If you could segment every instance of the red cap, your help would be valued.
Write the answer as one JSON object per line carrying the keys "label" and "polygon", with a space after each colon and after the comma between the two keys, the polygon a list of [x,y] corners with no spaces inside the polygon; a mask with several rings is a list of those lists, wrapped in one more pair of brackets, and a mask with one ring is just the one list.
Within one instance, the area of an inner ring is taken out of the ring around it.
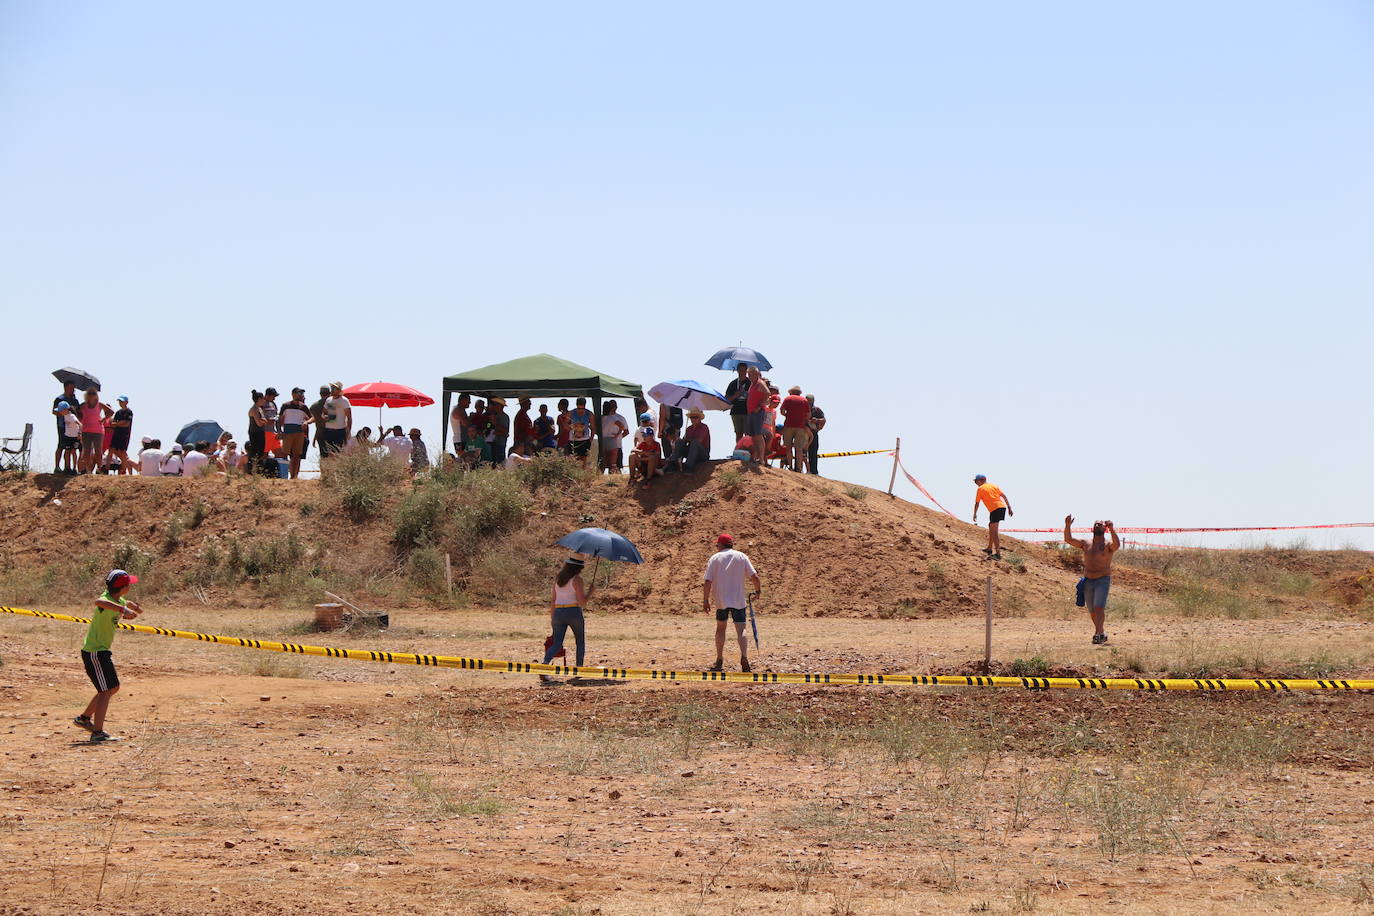
{"label": "red cap", "polygon": [[121,569],[114,569],[106,576],[106,588],[113,590],[118,590],[139,582],[138,578]]}
{"label": "red cap", "polygon": [[721,533],[716,540],[717,546],[722,546],[732,544],[734,543],[734,539],[729,533]]}

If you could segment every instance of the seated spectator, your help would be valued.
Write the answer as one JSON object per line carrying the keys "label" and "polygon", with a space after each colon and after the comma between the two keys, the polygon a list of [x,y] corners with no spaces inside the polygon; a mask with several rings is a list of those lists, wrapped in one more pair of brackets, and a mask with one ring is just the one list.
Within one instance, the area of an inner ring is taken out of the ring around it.
{"label": "seated spectator", "polygon": [[162,452],[160,439],[153,438],[149,440],[147,446],[139,452],[139,471],[142,476],[160,476],[162,463],[166,455]]}
{"label": "seated spectator", "polygon": [[397,458],[409,465],[410,461],[412,445],[410,438],[405,435],[401,426],[397,425],[391,428],[385,438],[382,439],[380,444],[386,448],[389,455]]}
{"label": "seated spectator", "polygon": [[754,438],[749,435],[744,435],[738,439],[731,457],[745,463],[747,465],[753,461]]}
{"label": "seated spectator", "polygon": [[558,438],[554,419],[549,416],[547,404],[541,404],[538,411],[539,415],[533,420],[531,427],[535,445],[534,451],[539,451],[558,448]]}
{"label": "seated spectator", "polygon": [[411,443],[410,464],[412,473],[428,468],[430,464],[427,448],[421,437],[421,431],[417,428],[412,428],[409,433],[409,438]]}
{"label": "seated spectator", "polygon": [[229,439],[217,455],[220,468],[226,473],[241,471],[242,456],[239,452],[236,441]]}
{"label": "seated spectator", "polygon": [[370,452],[374,444],[371,438],[371,431],[370,427],[363,427],[356,432],[353,439],[349,441],[346,448],[351,449],[360,449]]}
{"label": "seated spectator", "polygon": [[636,441],[629,457],[629,481],[632,485],[637,478],[642,479],[644,489],[648,489],[659,468],[659,464],[662,454],[660,445],[655,437],[653,425],[646,425],[637,430],[635,437]]}
{"label": "seated spectator", "polygon": [[704,422],[704,413],[698,409],[693,409],[686,412],[689,424],[682,436],[675,443],[668,462],[668,468],[671,472],[681,470],[691,474],[700,462],[710,459],[710,431]]}
{"label": "seated spectator", "polygon": [[530,462],[532,460],[527,454],[528,447],[525,441],[517,441],[510,451],[505,461],[504,466],[507,470],[512,470]]}
{"label": "seated spectator", "polygon": [[210,452],[210,443],[206,441],[199,441],[194,444],[191,451],[185,454],[182,460],[182,470],[183,476],[200,476],[207,472],[211,465]]}
{"label": "seated spectator", "polygon": [[160,472],[161,476],[183,476],[183,446],[175,443],[161,462]]}

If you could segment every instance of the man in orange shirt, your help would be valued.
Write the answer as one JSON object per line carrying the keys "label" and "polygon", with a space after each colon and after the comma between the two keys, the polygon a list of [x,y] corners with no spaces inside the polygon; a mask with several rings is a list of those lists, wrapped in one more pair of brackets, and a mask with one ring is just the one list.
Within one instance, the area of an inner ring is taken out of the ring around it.
{"label": "man in orange shirt", "polygon": [[993,560],[1000,560],[1000,541],[998,531],[999,525],[1004,517],[1014,516],[1007,497],[1001,489],[987,481],[986,475],[980,474],[975,476],[974,481],[977,486],[972,520],[977,523],[978,509],[981,502],[989,511],[988,528],[988,547],[982,551]]}

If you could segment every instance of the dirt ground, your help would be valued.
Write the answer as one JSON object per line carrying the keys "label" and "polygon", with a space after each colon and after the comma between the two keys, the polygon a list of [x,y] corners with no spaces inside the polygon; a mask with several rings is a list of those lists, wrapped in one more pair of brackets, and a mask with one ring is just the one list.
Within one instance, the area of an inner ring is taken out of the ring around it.
{"label": "dirt ground", "polygon": [[[0,616],[0,871],[0,913],[634,913],[1374,913],[1374,858],[1365,839],[1374,805],[1374,698],[1368,695],[1192,695],[663,684],[538,685],[535,678],[305,658],[123,632],[114,646],[124,684],[108,725],[123,741],[93,748],[69,721],[91,693],[76,657],[81,626]],[[1226,657],[1332,659],[1348,673],[1374,670],[1374,641],[1358,619],[1193,620],[1142,612],[1114,623],[1112,648],[1090,647],[1084,620],[1068,612],[997,620],[997,660],[1042,657],[1083,671],[1119,671],[1129,655],[1169,665]],[[980,619],[873,619],[764,614],[758,664],[779,670],[954,671],[981,658]],[[389,633],[301,634],[301,612],[152,606],[143,623],[344,646],[530,659],[545,630],[541,612],[395,610]],[[712,624],[697,616],[617,613],[589,616],[589,662],[695,668],[710,660]]]}

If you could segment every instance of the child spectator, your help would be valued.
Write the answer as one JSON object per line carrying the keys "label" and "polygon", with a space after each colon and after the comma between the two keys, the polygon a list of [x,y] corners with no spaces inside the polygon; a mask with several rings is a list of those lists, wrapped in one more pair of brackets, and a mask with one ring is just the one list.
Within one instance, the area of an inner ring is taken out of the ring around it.
{"label": "child spectator", "polygon": [[548,415],[548,408],[546,404],[541,404],[539,408],[539,416],[532,421],[532,434],[536,452],[547,449],[557,449],[558,443],[554,419]]}
{"label": "child spectator", "polygon": [[577,397],[576,402],[576,407],[569,412],[569,439],[572,456],[578,457],[584,467],[586,466],[592,442],[594,416],[591,410],[586,407],[586,397]]}
{"label": "child spectator", "polygon": [[62,426],[63,432],[59,438],[58,452],[61,463],[61,472],[70,475],[78,474],[79,462],[78,452],[80,445],[81,423],[71,404],[66,401],[59,401],[54,412]]}
{"label": "child spectator", "polygon": [[571,454],[571,422],[568,399],[564,398],[558,401],[557,407],[559,412],[556,419],[557,429],[555,447],[561,454]]}
{"label": "child spectator", "polygon": [[112,659],[111,648],[119,619],[133,619],[143,612],[140,605],[126,598],[129,588],[139,580],[122,569],[115,569],[106,575],[105,590],[95,602],[95,608],[81,652],[83,666],[97,692],[83,712],[74,718],[73,723],[91,733],[90,743],[102,743],[113,739],[104,730],[104,724],[110,701],[121,685]]}

